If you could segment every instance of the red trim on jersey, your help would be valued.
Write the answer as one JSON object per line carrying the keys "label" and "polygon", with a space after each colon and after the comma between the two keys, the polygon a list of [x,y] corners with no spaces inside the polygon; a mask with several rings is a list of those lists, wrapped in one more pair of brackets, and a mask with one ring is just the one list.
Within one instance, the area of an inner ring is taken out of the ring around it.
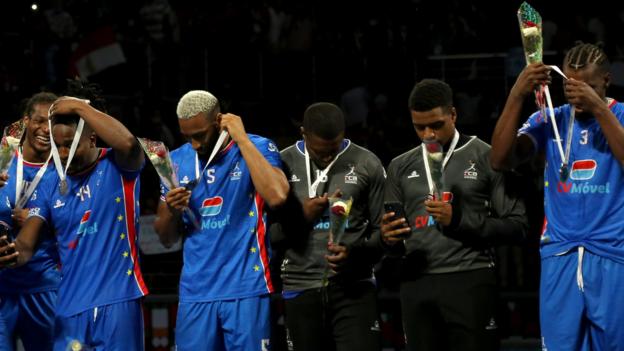
{"label": "red trim on jersey", "polygon": [[260,253],[260,260],[261,260],[264,272],[264,276],[268,291],[273,294],[274,288],[272,284],[270,273],[269,263],[270,259],[269,255],[268,250],[265,243],[266,239],[266,224],[263,217],[263,213],[264,201],[257,192],[255,198],[256,213],[257,217],[256,230],[256,237],[259,247]]}
{"label": "red trim on jersey", "polygon": [[614,99],[612,99],[611,103],[608,105],[608,108],[612,109],[611,108],[618,102]]}
{"label": "red trim on jersey", "polygon": [[224,154],[230,150],[233,146],[235,144],[233,140],[230,140],[230,141],[220,153],[220,154]]}
{"label": "red trim on jersey", "polygon": [[547,224],[548,222],[546,216],[544,216],[543,224],[541,234],[540,236],[543,236],[545,233],[547,228]]}
{"label": "red trim on jersey", "polygon": [[135,223],[135,201],[134,190],[138,183],[138,178],[127,180],[122,177],[125,214],[125,219],[127,231],[127,238],[131,252],[131,258],[133,262],[133,266],[134,276],[139,289],[143,295],[148,295],[148,290],[143,279],[139,264],[137,245],[137,235]]}

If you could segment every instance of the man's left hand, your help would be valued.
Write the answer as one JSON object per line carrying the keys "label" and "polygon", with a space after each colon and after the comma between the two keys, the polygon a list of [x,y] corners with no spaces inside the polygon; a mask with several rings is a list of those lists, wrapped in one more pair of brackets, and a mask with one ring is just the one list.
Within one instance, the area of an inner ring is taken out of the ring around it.
{"label": "man's left hand", "polygon": [[425,200],[425,206],[426,210],[434,219],[438,223],[444,226],[449,226],[451,222],[452,216],[452,205],[448,202],[433,200]]}
{"label": "man's left hand", "polygon": [[345,263],[349,255],[349,252],[346,246],[340,244],[332,243],[328,243],[328,251],[331,253],[325,256],[330,268],[336,273]]}

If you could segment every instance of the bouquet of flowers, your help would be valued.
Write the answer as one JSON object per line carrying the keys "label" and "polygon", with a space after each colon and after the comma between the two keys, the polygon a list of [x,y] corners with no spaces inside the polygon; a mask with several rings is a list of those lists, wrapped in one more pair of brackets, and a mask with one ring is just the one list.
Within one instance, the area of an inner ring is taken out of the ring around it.
{"label": "bouquet of flowers", "polygon": [[520,7],[517,14],[519,22],[523,46],[527,63],[529,64],[537,62],[542,62],[543,52],[542,21],[540,14],[532,7],[528,3],[523,2]]}
{"label": "bouquet of flowers", "polygon": [[20,143],[22,137],[25,130],[25,126],[21,119],[8,126],[4,130],[2,138],[0,142],[0,174],[6,173],[15,155]]}
{"label": "bouquet of flowers", "polygon": [[422,141],[426,151],[427,159],[431,175],[433,185],[432,194],[429,194],[437,200],[442,200],[443,176],[443,164],[444,154],[443,149],[441,144],[435,141]]}
{"label": "bouquet of flowers", "polygon": [[348,218],[352,204],[352,198],[345,200],[339,197],[329,197],[330,212],[330,222],[329,241],[335,243],[340,243],[345,231]]}
{"label": "bouquet of flowers", "polygon": [[170,189],[173,189],[178,186],[177,177],[173,168],[173,164],[169,155],[169,151],[163,142],[150,140],[145,138],[137,138],[164,185]]}
{"label": "bouquet of flowers", "polygon": [[[163,142],[150,140],[146,138],[137,138],[164,185],[170,190],[179,187],[179,185],[175,171],[173,167],[173,163],[171,160],[168,148],[164,144]],[[187,215],[195,227],[199,229],[199,223],[196,217],[189,208],[185,208],[184,211]]]}
{"label": "bouquet of flowers", "polygon": [[[330,219],[329,238],[329,242],[332,243],[339,244],[340,243],[345,232],[349,215],[353,202],[352,198],[345,200],[339,197],[329,197],[329,215]],[[327,266],[323,275],[322,282],[322,286],[327,286],[329,282],[329,266]]]}

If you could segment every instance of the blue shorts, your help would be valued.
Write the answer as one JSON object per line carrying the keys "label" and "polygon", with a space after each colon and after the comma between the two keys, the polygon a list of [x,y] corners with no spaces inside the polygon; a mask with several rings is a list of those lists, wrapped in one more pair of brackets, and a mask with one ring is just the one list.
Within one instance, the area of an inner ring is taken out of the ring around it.
{"label": "blue shorts", "polygon": [[57,316],[55,320],[55,333],[54,351],[60,351],[72,350],[73,345],[79,345],[81,351],[115,351],[144,350],[144,330],[142,306],[140,299],[137,299],[93,308],[69,317]]}
{"label": "blue shorts", "polygon": [[[592,253],[586,250],[581,254],[577,249],[562,255],[542,259],[540,294],[540,319],[544,349],[549,351],[568,350],[624,350],[624,265]],[[580,260],[581,274],[577,274]]]}
{"label": "blue shorts", "polygon": [[261,296],[231,300],[207,302],[203,303],[179,303],[175,334],[177,351],[198,351],[245,350],[270,351],[270,299],[268,295]]}
{"label": "blue shorts", "polygon": [[26,351],[43,350],[51,350],[53,343],[53,327],[55,310],[54,309],[57,295],[56,290],[29,294],[0,294],[0,351],[12,351],[14,339],[16,335],[21,339]]}

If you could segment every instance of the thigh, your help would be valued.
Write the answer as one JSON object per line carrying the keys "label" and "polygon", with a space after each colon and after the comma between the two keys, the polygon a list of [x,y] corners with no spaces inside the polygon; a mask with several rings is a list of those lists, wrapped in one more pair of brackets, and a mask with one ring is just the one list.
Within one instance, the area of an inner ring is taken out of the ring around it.
{"label": "thigh", "polygon": [[217,351],[224,350],[222,333],[218,318],[218,304],[221,302],[216,302],[194,303],[189,303],[179,302],[175,332],[176,350],[181,351]]}
{"label": "thigh", "polygon": [[443,350],[445,343],[443,329],[444,325],[436,299],[438,293],[434,275],[426,275],[414,280],[401,282],[400,290],[401,310],[407,350],[430,351],[434,351]]}
{"label": "thigh", "polygon": [[54,326],[54,342],[53,351],[62,351],[78,349],[83,346],[88,346],[88,340],[87,339],[89,327],[89,322],[92,318],[93,314],[91,309],[76,315],[67,317],[55,315]]}
{"label": "thigh", "polygon": [[332,315],[333,339],[335,340],[336,350],[341,351],[359,350],[366,351],[377,351],[381,349],[381,342],[380,327],[376,296],[375,286],[369,282],[360,282],[344,288],[336,294],[330,294],[330,299]]}
{"label": "thigh", "polygon": [[290,350],[302,351],[327,350],[326,344],[329,338],[324,319],[325,313],[325,307],[322,299],[322,295],[319,289],[313,289],[304,291],[296,297],[285,300],[285,312],[288,344]]}
{"label": "thigh", "polygon": [[54,317],[57,291],[48,291],[46,292],[27,294],[22,294],[20,297],[19,309],[20,309],[16,331],[23,343],[26,351],[36,350],[41,351],[51,350],[53,345],[53,335]]}
{"label": "thigh", "polygon": [[477,351],[498,350],[497,320],[496,316],[497,294],[496,276],[493,269],[487,268],[463,272],[440,274],[438,284],[440,289],[439,302],[442,317],[445,322],[449,350],[466,351],[473,350]]}
{"label": "thigh", "polygon": [[245,351],[249,350],[266,351],[270,351],[270,338],[271,334],[270,323],[270,297],[266,295],[226,301],[222,302],[219,307],[219,315],[221,319],[226,350],[231,351]]}
{"label": "thigh", "polygon": [[572,252],[565,255],[542,258],[541,263],[540,294],[540,320],[542,339],[545,348],[550,351],[569,350],[587,350],[589,337],[586,321],[584,315],[584,298],[577,284],[577,270],[578,256],[576,252]]}
{"label": "thigh", "polygon": [[110,351],[144,350],[144,326],[142,306],[141,300],[137,299],[99,307],[97,312],[94,316],[90,334],[92,335],[91,340],[95,350]]}
{"label": "thigh", "polygon": [[14,332],[19,314],[19,300],[18,295],[11,294],[0,295],[0,351],[14,351],[14,338],[15,336]]}
{"label": "thigh", "polygon": [[597,350],[612,350],[617,351],[624,350],[624,265],[609,259],[595,255],[586,251],[583,260],[584,293],[591,337],[592,349]]}

